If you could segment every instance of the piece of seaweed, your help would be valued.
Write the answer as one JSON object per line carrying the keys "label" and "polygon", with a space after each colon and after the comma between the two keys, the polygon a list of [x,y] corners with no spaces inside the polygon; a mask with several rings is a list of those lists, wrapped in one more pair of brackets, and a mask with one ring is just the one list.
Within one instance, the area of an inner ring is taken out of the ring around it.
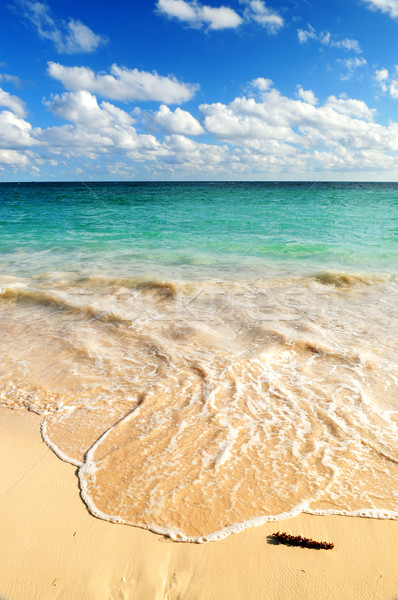
{"label": "piece of seaweed", "polygon": [[287,545],[298,546],[307,548],[320,549],[334,549],[334,543],[324,542],[319,542],[312,539],[300,536],[296,536],[290,535],[285,532],[281,532],[277,531],[279,532],[273,533],[271,537],[279,542]]}

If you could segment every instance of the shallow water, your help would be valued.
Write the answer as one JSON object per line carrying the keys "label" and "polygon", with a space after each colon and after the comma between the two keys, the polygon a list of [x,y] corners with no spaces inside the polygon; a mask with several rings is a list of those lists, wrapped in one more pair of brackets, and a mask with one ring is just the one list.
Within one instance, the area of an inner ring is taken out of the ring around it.
{"label": "shallow water", "polygon": [[92,513],[107,519],[147,527],[179,539],[200,540],[217,539],[234,530],[300,512],[334,512],[386,518],[398,518],[398,348],[395,331],[398,321],[396,265],[397,257],[398,186],[390,185],[325,185],[310,189],[308,185],[232,184],[102,184],[90,191],[75,185],[1,186],[0,303],[0,403],[12,408],[27,407],[44,415],[43,436],[58,455],[78,466],[83,496]]}

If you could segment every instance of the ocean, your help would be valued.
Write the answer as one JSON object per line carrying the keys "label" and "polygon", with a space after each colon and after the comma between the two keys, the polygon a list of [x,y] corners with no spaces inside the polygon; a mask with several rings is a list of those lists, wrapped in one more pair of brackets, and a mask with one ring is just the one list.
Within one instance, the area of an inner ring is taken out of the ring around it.
{"label": "ocean", "polygon": [[43,415],[42,437],[58,456],[77,466],[82,497],[91,513],[105,520],[144,527],[182,541],[209,541],[270,520],[284,519],[301,512],[398,519],[398,184],[360,183],[116,183],[0,184],[0,406],[16,409],[27,408]]}

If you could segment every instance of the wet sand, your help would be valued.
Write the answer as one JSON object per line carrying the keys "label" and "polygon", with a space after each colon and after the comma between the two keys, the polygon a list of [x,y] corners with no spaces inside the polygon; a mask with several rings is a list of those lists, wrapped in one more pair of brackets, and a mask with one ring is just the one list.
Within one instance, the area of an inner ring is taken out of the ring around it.
{"label": "wet sand", "polygon": [[[143,529],[105,522],[90,515],[80,497],[74,466],[58,459],[42,440],[39,431],[42,418],[32,413],[2,409],[0,413],[0,532],[1,540],[0,581],[0,598],[8,600],[46,600],[52,598],[82,600],[120,599],[125,600],[219,600],[293,599],[398,600],[398,521],[335,516],[320,516],[302,515],[282,522],[265,524],[228,537],[220,541],[203,544],[176,543]],[[267,537],[277,529],[317,539],[335,542],[335,548],[330,551],[288,547],[269,543]]]}

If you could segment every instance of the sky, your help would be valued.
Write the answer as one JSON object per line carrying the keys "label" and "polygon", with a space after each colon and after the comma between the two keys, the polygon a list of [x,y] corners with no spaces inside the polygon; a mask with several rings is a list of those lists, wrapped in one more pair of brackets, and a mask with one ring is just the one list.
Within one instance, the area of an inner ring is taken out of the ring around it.
{"label": "sky", "polygon": [[225,180],[398,181],[398,0],[285,0],[140,0],[79,0],[8,0],[0,4],[0,181],[99,181],[122,180],[142,181]]}

